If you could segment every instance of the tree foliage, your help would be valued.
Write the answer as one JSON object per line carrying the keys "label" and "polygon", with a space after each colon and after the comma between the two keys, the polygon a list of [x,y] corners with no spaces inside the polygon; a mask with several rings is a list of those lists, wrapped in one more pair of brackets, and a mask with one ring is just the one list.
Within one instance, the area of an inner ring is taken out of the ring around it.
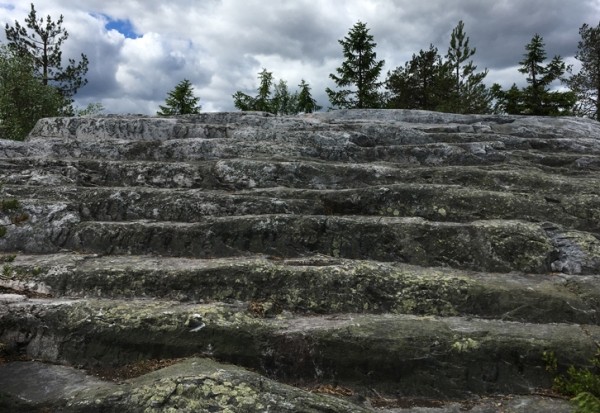
{"label": "tree foliage", "polygon": [[405,63],[404,67],[399,67],[388,73],[385,85],[388,95],[387,107],[397,109],[408,109],[439,110],[450,98],[453,82],[448,66],[442,60],[436,47],[431,44],[428,50],[422,50],[417,54],[413,54],[412,59]]}
{"label": "tree foliage", "polygon": [[375,49],[376,44],[365,23],[358,21],[350,30],[347,36],[338,41],[343,50],[344,61],[340,67],[336,69],[336,74],[330,74],[330,78],[336,83],[337,87],[342,89],[335,91],[329,88],[325,90],[333,107],[348,108],[377,108],[382,106],[382,97],[379,89],[382,83],[378,80],[385,60],[377,60]]}
{"label": "tree foliage", "polygon": [[591,368],[578,368],[574,366],[569,366],[565,372],[559,372],[557,356],[552,352],[543,352],[543,358],[546,363],[546,370],[554,376],[553,383],[553,389],[559,393],[571,397],[571,401],[575,403],[576,409],[573,413],[596,413],[600,411],[600,347],[593,358],[590,359]]}
{"label": "tree foliage", "polygon": [[310,113],[314,112],[319,111],[322,107],[317,104],[316,100],[312,97],[310,85],[302,79],[300,84],[298,85],[300,89],[298,93],[297,104],[297,108],[298,112],[306,113]]}
{"label": "tree foliage", "polygon": [[160,110],[156,114],[160,116],[173,116],[191,114],[198,114],[202,108],[198,103],[200,99],[194,95],[193,86],[189,80],[185,79],[178,83],[173,90],[169,92],[164,105],[159,106]]}
{"label": "tree foliage", "polygon": [[577,99],[577,103],[574,111],[576,115],[589,117],[600,121],[600,22],[597,27],[592,27],[585,23],[580,27],[579,32],[581,39],[578,44],[578,49],[574,57],[581,62],[581,70],[565,81],[568,86],[576,95]]}
{"label": "tree foliage", "polygon": [[470,59],[477,51],[469,46],[469,39],[464,32],[464,25],[461,20],[451,34],[450,45],[445,60],[440,56],[436,47],[431,45],[427,51],[422,50],[417,54],[413,54],[412,59],[405,63],[404,67],[399,67],[389,72],[385,83],[387,92],[387,106],[391,108],[418,109],[460,113],[486,113],[490,111],[491,94],[483,82],[488,70],[476,74],[477,67]]}
{"label": "tree foliage", "polygon": [[64,99],[56,88],[43,84],[35,74],[35,65],[30,56],[19,54],[6,47],[1,47],[0,52],[0,137],[15,140],[23,140],[38,120],[44,117],[59,116],[64,105]]}
{"label": "tree foliage", "polygon": [[312,97],[310,91],[310,87],[303,79],[300,85],[300,92],[290,92],[286,81],[280,80],[275,84],[272,72],[263,69],[258,75],[259,83],[257,96],[253,97],[238,90],[233,96],[235,107],[243,111],[262,111],[274,114],[283,115],[287,115],[296,114],[301,112],[310,113],[321,108]]}
{"label": "tree foliage", "polygon": [[62,14],[56,22],[49,15],[45,18],[38,18],[34,5],[31,3],[31,9],[24,26],[15,21],[14,27],[6,23],[5,32],[9,47],[20,56],[28,56],[31,60],[36,77],[45,85],[51,85],[57,88],[65,99],[65,103],[70,104],[78,89],[87,84],[86,74],[88,70],[88,59],[86,55],[82,54],[79,62],[69,58],[67,67],[63,67],[61,46],[68,39],[69,33],[62,27],[63,21]]}
{"label": "tree foliage", "polygon": [[86,107],[80,108],[75,108],[74,111],[74,116],[80,116],[78,117],[87,116],[93,116],[100,115],[105,109],[103,105],[99,102],[91,102],[93,103],[89,103]]}
{"label": "tree foliage", "polygon": [[520,63],[519,71],[527,76],[527,86],[519,90],[515,84],[507,91],[502,90],[499,85],[494,85],[492,89],[496,101],[495,111],[501,113],[544,116],[570,115],[576,100],[575,94],[571,91],[566,92],[551,90],[551,84],[560,79],[565,74],[567,67],[560,56],[554,56],[550,63],[544,64],[546,57],[545,45],[541,36],[537,33],[525,47],[526,51]]}

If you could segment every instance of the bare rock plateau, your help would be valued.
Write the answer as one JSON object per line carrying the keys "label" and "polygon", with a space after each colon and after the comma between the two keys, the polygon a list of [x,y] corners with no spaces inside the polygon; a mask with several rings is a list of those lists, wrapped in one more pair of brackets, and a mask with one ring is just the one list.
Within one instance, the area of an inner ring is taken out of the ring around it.
{"label": "bare rock plateau", "polygon": [[553,351],[561,369],[587,366],[600,344],[600,123],[583,119],[451,114],[402,110],[349,110],[284,117],[257,112],[212,113],[174,118],[119,116],[42,119],[24,142],[0,141],[0,199],[19,199],[21,210],[0,212],[0,222],[8,231],[0,240],[0,412],[221,412],[568,413],[573,405],[551,391],[552,381],[542,354]]}

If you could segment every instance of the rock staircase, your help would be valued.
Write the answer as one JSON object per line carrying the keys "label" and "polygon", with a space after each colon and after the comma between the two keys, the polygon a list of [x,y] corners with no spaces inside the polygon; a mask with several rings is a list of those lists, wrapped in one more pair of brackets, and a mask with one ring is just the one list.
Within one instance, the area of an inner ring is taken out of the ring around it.
{"label": "rock staircase", "polygon": [[570,412],[571,405],[550,391],[552,377],[545,369],[544,352],[555,352],[560,367],[588,365],[600,342],[600,123],[582,119],[460,115],[398,110],[355,110],[279,118],[262,113],[213,113],[173,119],[145,117],[59,118],[41,120],[25,142],[0,141],[0,198],[18,198],[22,206],[19,220],[0,214],[8,232],[0,241],[1,260],[0,331],[0,407],[7,411],[126,412],[435,412]]}

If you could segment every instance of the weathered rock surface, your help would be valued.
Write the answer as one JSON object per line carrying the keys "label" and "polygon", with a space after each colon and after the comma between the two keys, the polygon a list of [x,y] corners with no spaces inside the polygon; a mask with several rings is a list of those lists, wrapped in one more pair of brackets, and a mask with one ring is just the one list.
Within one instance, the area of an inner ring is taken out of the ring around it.
{"label": "weathered rock surface", "polygon": [[[34,363],[14,362],[0,367],[0,383],[4,392],[10,394],[12,399],[5,402],[6,407],[27,412],[52,408],[56,411],[89,413],[113,411],[128,412],[159,412],[172,411],[193,413],[198,412],[222,412],[226,411],[247,412],[265,411],[314,413],[321,412],[369,412],[353,403],[325,395],[313,393],[277,383],[249,371],[229,365],[220,364],[207,359],[189,359],[189,360],[144,376],[117,384],[98,380],[72,368]],[[42,386],[35,385],[44,382]]]}
{"label": "weathered rock surface", "polygon": [[[562,366],[586,365],[600,341],[600,123],[582,119],[460,115],[427,112],[362,110],[329,112],[295,117],[275,117],[260,113],[219,113],[173,119],[141,117],[63,118],[41,120],[25,142],[0,141],[0,197],[20,198],[23,209],[16,215],[0,215],[9,232],[0,241],[0,287],[8,293],[0,296],[0,357],[25,358],[58,365],[25,362],[0,365],[0,406],[19,411],[53,408],[57,411],[256,411],[521,412],[568,412],[570,404],[560,399],[534,396],[552,384],[541,354],[554,350]],[[68,365],[93,371],[116,369],[141,360],[197,357],[119,384],[102,381]]]}

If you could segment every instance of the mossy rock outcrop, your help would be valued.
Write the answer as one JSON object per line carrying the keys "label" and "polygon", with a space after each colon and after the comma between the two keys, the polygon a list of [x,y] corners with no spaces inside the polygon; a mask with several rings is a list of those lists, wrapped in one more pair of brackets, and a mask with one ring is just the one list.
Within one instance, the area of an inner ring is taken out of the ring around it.
{"label": "mossy rock outcrop", "polygon": [[[0,198],[20,199],[20,217],[0,215],[7,232],[0,240],[0,377],[0,407],[12,411],[152,411],[437,412],[569,412],[569,403],[552,397],[543,352],[555,352],[561,365],[585,366],[600,342],[600,124],[586,119],[467,115],[397,110],[354,110],[281,117],[260,113],[220,113],[174,118],[123,116],[42,119],[24,142],[0,141]],[[58,384],[43,391],[35,383],[51,378]],[[123,378],[120,371],[138,372]],[[155,366],[142,371],[136,365]]]}

